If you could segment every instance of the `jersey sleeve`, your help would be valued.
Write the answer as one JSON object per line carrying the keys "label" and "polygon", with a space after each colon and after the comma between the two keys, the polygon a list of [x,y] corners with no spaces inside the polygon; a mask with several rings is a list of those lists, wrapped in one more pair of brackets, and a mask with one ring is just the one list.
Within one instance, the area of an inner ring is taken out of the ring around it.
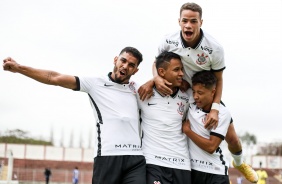
{"label": "jersey sleeve", "polygon": [[88,93],[93,89],[93,86],[94,88],[97,82],[97,78],[95,77],[76,77],[77,83],[78,85],[76,86],[80,86],[75,90],[80,91]]}
{"label": "jersey sleeve", "polygon": [[220,106],[219,120],[217,128],[215,130],[213,129],[211,130],[211,134],[215,135],[216,134],[222,135],[222,137],[225,137],[227,133],[228,128],[232,120],[230,112],[224,107],[222,106]]}
{"label": "jersey sleeve", "polygon": [[214,55],[213,61],[211,67],[212,71],[221,71],[225,69],[224,51],[223,47],[222,46],[218,46],[218,48],[213,52],[215,52]]}
{"label": "jersey sleeve", "polygon": [[165,36],[164,36],[159,43],[159,44],[156,55],[154,56],[156,57],[160,54],[165,51],[166,51],[170,50],[168,49],[168,45],[166,39],[167,41],[167,37]]}

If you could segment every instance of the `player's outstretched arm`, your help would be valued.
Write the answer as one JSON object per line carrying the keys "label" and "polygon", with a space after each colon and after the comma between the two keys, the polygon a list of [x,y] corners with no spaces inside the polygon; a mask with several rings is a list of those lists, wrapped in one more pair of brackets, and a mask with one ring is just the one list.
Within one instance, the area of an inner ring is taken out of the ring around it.
{"label": "player's outstretched arm", "polygon": [[3,68],[5,71],[9,71],[15,73],[19,73],[33,79],[37,81],[45,84],[52,85],[60,86],[66,88],[72,89],[76,89],[77,85],[76,84],[76,80],[74,76],[67,75],[61,74],[57,72],[49,70],[37,69],[30,67],[18,64],[16,61],[9,57],[3,60]]}
{"label": "player's outstretched arm", "polygon": [[199,147],[207,152],[211,154],[213,154],[219,146],[222,141],[222,139],[216,136],[212,136],[212,134],[209,139],[203,137],[192,131],[191,129],[189,120],[187,120],[183,123],[182,127],[182,131]]}

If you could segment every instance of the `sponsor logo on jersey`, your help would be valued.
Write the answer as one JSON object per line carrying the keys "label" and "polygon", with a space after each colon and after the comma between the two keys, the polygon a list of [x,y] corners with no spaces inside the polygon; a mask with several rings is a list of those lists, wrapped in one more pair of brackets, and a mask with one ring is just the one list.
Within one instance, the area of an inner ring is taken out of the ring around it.
{"label": "sponsor logo on jersey", "polygon": [[177,103],[179,107],[178,106],[177,112],[181,115],[183,115],[184,111],[184,109],[185,105],[181,102],[179,103]]}
{"label": "sponsor logo on jersey", "polygon": [[171,162],[185,163],[185,159],[181,158],[176,158],[164,157],[155,155],[155,159],[168,161]]}
{"label": "sponsor logo on jersey", "polygon": [[202,47],[204,46],[201,46],[201,49],[208,52],[210,54],[212,54],[213,50],[212,48],[206,46]]}
{"label": "sponsor logo on jersey", "polygon": [[206,64],[208,59],[208,55],[204,55],[206,54],[204,53],[200,54],[197,54],[198,58],[196,61],[196,62],[198,65],[202,65]]}
{"label": "sponsor logo on jersey", "polygon": [[135,95],[136,93],[135,83],[134,82],[130,82],[129,87],[130,91],[131,90]]}
{"label": "sponsor logo on jersey", "polygon": [[113,85],[105,83],[104,86],[108,87],[113,86]]}
{"label": "sponsor logo on jersey", "polygon": [[187,104],[189,102],[189,98],[186,96],[182,96],[178,95],[178,98],[182,100],[186,100],[185,101]]}
{"label": "sponsor logo on jersey", "polygon": [[117,145],[116,143],[115,148],[124,149],[132,149],[132,151],[140,151],[142,147],[141,145],[127,144],[119,144]]}
{"label": "sponsor logo on jersey", "polygon": [[208,169],[214,169],[213,163],[211,162],[200,160],[194,159],[190,159],[192,165],[193,164],[198,165],[200,167]]}
{"label": "sponsor logo on jersey", "polygon": [[179,44],[180,43],[176,40],[177,41],[173,40],[166,39],[167,44],[172,44],[176,46],[176,48]]}
{"label": "sponsor logo on jersey", "polygon": [[157,103],[149,103],[148,101],[148,106],[155,105],[157,105]]}

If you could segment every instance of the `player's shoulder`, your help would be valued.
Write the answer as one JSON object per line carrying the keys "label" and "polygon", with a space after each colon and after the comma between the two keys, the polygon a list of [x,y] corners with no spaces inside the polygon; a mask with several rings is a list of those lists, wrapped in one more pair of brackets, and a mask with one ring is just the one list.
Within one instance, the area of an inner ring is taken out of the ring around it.
{"label": "player's shoulder", "polygon": [[82,83],[82,81],[88,83],[95,83],[101,81],[106,81],[106,76],[96,75],[84,75],[82,76],[78,76],[79,79]]}
{"label": "player's shoulder", "polygon": [[180,39],[180,31],[173,31],[175,32],[171,32],[164,35],[163,39],[167,42],[173,42]]}
{"label": "player's shoulder", "polygon": [[225,105],[225,104],[221,102],[220,105],[219,115],[221,116],[230,117],[231,119],[231,114],[229,110]]}
{"label": "player's shoulder", "polygon": [[218,42],[218,40],[207,32],[205,31],[203,31],[204,37],[204,42],[210,46],[210,47],[215,48],[222,50],[223,50],[223,49],[222,45]]}

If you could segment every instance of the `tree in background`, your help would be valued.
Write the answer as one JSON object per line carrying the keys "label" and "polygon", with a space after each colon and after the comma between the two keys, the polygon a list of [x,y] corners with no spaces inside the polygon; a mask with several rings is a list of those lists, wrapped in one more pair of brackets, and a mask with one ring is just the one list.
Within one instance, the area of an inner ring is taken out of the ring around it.
{"label": "tree in background", "polygon": [[15,130],[9,130],[5,131],[3,135],[1,133],[0,138],[0,143],[6,143],[23,144],[41,145],[53,145],[52,142],[44,140],[41,137],[40,139],[32,138],[28,136],[28,133],[29,132],[18,129],[13,129]]}
{"label": "tree in background", "polygon": [[239,136],[239,137],[242,142],[242,145],[243,143],[246,147],[246,153],[247,151],[246,155],[250,155],[249,156],[254,154],[253,151],[254,144],[255,146],[257,143],[257,139],[255,135],[248,133],[250,132],[245,132],[245,134]]}
{"label": "tree in background", "polygon": [[273,143],[268,143],[259,147],[258,150],[258,155],[267,155],[278,156],[282,156],[282,142],[275,142]]}

